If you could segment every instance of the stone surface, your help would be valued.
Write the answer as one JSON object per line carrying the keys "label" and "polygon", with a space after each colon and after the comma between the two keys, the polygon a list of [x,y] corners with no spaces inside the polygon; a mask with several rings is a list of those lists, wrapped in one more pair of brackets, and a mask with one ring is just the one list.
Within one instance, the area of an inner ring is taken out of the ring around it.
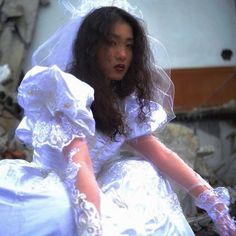
{"label": "stone surface", "polygon": [[0,84],[4,84],[7,80],[8,81],[11,76],[11,72],[9,66],[6,64],[1,66],[0,64]]}
{"label": "stone surface", "polygon": [[212,146],[214,150],[212,153],[202,158],[203,159],[199,162],[203,161],[207,167],[207,171],[204,171],[200,166],[196,166],[196,169],[200,171],[202,175],[208,179],[211,184],[216,184],[226,186],[232,186],[236,185],[236,180],[235,176],[236,170],[236,164],[235,160],[236,156],[236,123],[227,121],[216,121],[213,123],[213,127],[209,126],[206,124],[202,124],[198,126],[196,133],[199,139],[200,146]]}
{"label": "stone surface", "polygon": [[31,161],[31,155],[27,155],[24,153],[27,149],[14,138],[15,129],[21,118],[21,110],[16,101],[16,91],[22,76],[22,67],[27,49],[30,43],[34,32],[35,24],[40,3],[40,0],[0,0],[0,68],[4,69],[6,64],[11,73],[8,75],[6,70],[2,70],[0,84],[0,158],[12,158],[23,157]]}
{"label": "stone surface", "polygon": [[31,41],[34,30],[37,15],[39,4],[39,0],[30,1],[26,0],[4,0],[0,6],[0,15],[1,13],[0,21],[0,65],[8,64],[12,73],[11,83],[9,83],[6,89],[12,92],[14,92],[18,86],[22,71],[22,67],[25,56],[26,51]]}
{"label": "stone surface", "polygon": [[224,122],[220,122],[219,126],[220,124],[221,135],[220,137],[222,141],[221,157],[222,156],[220,164],[220,166],[216,171],[216,175],[221,179],[224,184],[229,185],[236,185],[236,133],[236,123],[234,122],[229,123]]}
{"label": "stone surface", "polygon": [[50,0],[40,0],[40,5],[44,6],[48,6],[50,4]]}

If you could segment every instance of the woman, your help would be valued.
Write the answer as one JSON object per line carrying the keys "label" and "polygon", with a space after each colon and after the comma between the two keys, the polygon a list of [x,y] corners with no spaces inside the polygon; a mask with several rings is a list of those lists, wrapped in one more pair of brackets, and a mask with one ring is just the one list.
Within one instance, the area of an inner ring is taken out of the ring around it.
{"label": "woman", "polygon": [[[177,156],[151,135],[152,132],[161,127],[173,117],[171,97],[167,92],[170,87],[160,87],[161,80],[167,81],[167,75],[152,63],[146,35],[139,21],[127,12],[116,7],[103,7],[90,12],[83,20],[78,30],[72,23],[72,29],[79,32],[74,39],[73,55],[63,68],[59,62],[54,67],[49,62],[47,67],[35,67],[27,73],[19,88],[18,99],[25,112],[25,116],[16,131],[18,138],[34,148],[33,163],[21,161],[2,161],[0,165],[0,209],[1,215],[0,234],[15,235],[157,235],[194,235],[183,215],[176,196],[173,192],[166,177],[170,177],[183,186],[196,200],[198,206],[208,211],[221,235],[236,235],[235,225],[228,213],[228,201],[227,190],[220,188],[214,190]],[[132,150],[125,156],[121,151],[125,144]],[[73,33],[68,36],[73,38]]]}

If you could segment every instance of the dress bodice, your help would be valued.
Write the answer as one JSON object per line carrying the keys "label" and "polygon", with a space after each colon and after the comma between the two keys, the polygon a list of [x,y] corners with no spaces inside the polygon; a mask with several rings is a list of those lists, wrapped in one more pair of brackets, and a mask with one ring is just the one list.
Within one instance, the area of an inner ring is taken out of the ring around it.
{"label": "dress bodice", "polygon": [[101,169],[104,164],[108,161],[114,160],[114,159],[118,158],[119,154],[120,147],[122,146],[125,141],[125,137],[120,137],[115,141],[111,141],[110,139],[99,133],[97,133],[95,137],[91,140],[88,141],[88,144],[95,174],[97,174]]}

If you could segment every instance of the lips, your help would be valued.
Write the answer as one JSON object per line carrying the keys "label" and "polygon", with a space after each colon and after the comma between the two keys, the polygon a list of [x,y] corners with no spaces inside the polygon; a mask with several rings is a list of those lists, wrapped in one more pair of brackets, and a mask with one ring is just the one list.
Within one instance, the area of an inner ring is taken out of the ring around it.
{"label": "lips", "polygon": [[117,72],[121,72],[125,71],[125,65],[123,64],[118,64],[114,66],[114,67]]}

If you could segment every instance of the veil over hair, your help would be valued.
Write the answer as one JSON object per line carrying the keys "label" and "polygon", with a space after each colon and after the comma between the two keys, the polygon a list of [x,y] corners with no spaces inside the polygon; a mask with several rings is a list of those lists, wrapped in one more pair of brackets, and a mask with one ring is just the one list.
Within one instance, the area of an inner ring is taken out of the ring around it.
{"label": "veil over hair", "polygon": [[[79,29],[81,23],[88,13],[97,8],[107,6],[113,6],[118,7],[128,12],[132,15],[139,21],[143,21],[143,16],[141,11],[136,6],[132,6],[127,0],[77,0],[77,3],[72,4],[69,0],[58,0],[58,3],[61,4],[66,13],[69,14],[69,19],[67,23],[56,31],[50,38],[36,49],[32,56],[32,67],[37,65],[51,67],[49,66],[57,65],[61,70],[65,71],[71,63],[73,58],[72,54],[73,43]],[[152,55],[151,61],[153,81],[153,85],[152,87],[154,96],[153,100],[162,106],[167,115],[167,121],[166,123],[175,118],[173,108],[174,86],[170,78],[170,64],[167,51],[163,44],[157,39],[148,34],[147,35],[149,44]]]}

